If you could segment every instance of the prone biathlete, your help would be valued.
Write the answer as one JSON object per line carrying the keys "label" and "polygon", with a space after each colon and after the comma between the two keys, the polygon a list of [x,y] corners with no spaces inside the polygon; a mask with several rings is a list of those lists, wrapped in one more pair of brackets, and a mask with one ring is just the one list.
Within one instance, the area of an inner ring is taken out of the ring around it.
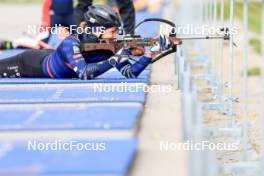
{"label": "prone biathlete", "polygon": [[[143,70],[150,64],[152,57],[156,56],[157,52],[146,52],[140,48],[136,48],[129,50],[121,50],[114,54],[108,51],[84,52],[81,51],[81,43],[89,41],[94,42],[98,41],[100,39],[115,39],[120,24],[119,17],[110,7],[101,5],[95,5],[90,7],[84,15],[84,20],[81,25],[84,30],[87,26],[92,27],[96,27],[100,26],[106,29],[103,33],[99,33],[89,34],[85,33],[79,34],[74,34],[68,37],[64,40],[62,42],[56,50],[29,50],[15,56],[1,60],[0,61],[0,77],[20,77],[43,78],[77,78],[86,80],[88,79],[92,79],[104,73],[114,67],[122,73],[127,78],[137,78]],[[133,53],[137,53],[141,50],[142,55],[137,62],[130,64],[128,57],[123,57],[124,55],[133,55]],[[159,48],[166,50],[170,43],[166,43],[166,38],[161,38]]]}

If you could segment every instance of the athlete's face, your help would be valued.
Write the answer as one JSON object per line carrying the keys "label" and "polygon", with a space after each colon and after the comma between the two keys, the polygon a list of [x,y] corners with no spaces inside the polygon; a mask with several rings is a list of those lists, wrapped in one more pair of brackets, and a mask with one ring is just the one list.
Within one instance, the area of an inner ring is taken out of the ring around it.
{"label": "athlete's face", "polygon": [[103,39],[114,39],[116,37],[118,30],[118,28],[116,27],[113,27],[106,29],[103,35],[102,36]]}

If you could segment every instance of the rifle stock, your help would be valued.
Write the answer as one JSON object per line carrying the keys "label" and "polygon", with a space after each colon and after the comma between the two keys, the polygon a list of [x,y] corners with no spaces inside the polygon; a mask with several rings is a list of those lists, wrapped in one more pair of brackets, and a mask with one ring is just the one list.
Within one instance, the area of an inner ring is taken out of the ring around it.
{"label": "rifle stock", "polygon": [[82,46],[82,51],[89,52],[93,51],[108,50],[114,53],[116,53],[117,48],[116,48],[114,43],[83,43]]}
{"label": "rifle stock", "polygon": [[[97,43],[83,43],[82,46],[82,51],[89,52],[89,51],[93,51],[108,50],[114,52],[112,53],[116,53],[119,49],[123,48],[127,48],[146,47],[151,47],[156,45],[160,42],[156,39],[152,38],[141,38],[137,36],[137,37],[134,38],[132,37],[122,39],[114,40],[105,40],[107,39],[102,40]],[[173,46],[182,44],[182,41],[178,39],[175,37],[169,37],[170,40]]]}

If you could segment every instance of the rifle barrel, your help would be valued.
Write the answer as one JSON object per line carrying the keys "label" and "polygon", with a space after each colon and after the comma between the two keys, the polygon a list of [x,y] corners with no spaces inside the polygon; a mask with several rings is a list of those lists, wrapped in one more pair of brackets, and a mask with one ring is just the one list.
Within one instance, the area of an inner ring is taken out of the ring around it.
{"label": "rifle barrel", "polygon": [[198,36],[196,37],[177,37],[177,39],[184,40],[202,40],[209,39],[207,40],[212,39],[224,39],[227,37],[223,36]]}

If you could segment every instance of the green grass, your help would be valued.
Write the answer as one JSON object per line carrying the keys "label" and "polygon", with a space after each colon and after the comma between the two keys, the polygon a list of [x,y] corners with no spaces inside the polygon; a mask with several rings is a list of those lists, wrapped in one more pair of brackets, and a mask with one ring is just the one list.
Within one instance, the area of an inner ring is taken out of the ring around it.
{"label": "green grass", "polygon": [[[261,2],[250,2],[249,0],[248,15],[249,15],[248,18],[249,29],[254,32],[258,34],[262,33],[261,32],[261,10],[262,6]],[[243,22],[243,3],[242,1],[236,2],[238,1],[235,1],[234,6],[234,12],[235,18]],[[260,40],[256,38],[252,38],[249,42],[250,44],[254,49],[257,53],[261,53],[261,44]],[[230,2],[225,0],[225,6],[224,19],[227,20],[229,19],[230,9]],[[220,12],[221,8],[220,5],[221,5],[219,1],[218,6],[218,16],[220,19]]]}
{"label": "green grass", "polygon": [[249,42],[250,44],[254,49],[256,52],[260,54],[261,52],[261,44],[260,40],[256,38],[252,38],[252,40],[251,38]]}
{"label": "green grass", "polygon": [[[261,44],[260,40],[256,38],[251,38],[249,42],[250,44],[254,49],[257,53],[261,53]],[[248,76],[260,76],[261,72],[261,71],[259,67],[253,67],[252,69],[251,67],[248,71]]]}
{"label": "green grass", "polygon": [[[248,10],[249,16],[249,29],[253,31],[253,32],[260,33],[261,31],[261,2],[250,2],[249,5],[249,12]],[[236,2],[235,0],[234,7],[234,12],[235,18],[239,19],[242,23],[243,19],[243,2]],[[225,7],[224,16],[225,20],[227,20],[229,19],[230,9],[230,5],[229,1],[225,1]],[[220,11],[221,7],[219,6],[222,4],[218,3],[218,17],[220,17]]]}
{"label": "green grass", "polygon": [[248,70],[248,76],[260,76],[261,72],[261,69],[258,67],[253,67],[249,69]]}
{"label": "green grass", "polygon": [[[261,2],[250,2],[249,0],[248,15],[249,15],[248,18],[249,30],[250,30],[258,34],[262,33],[261,32],[261,10],[262,6]],[[235,18],[239,20],[243,23],[243,2],[241,1],[239,2],[235,1],[234,6],[234,12]],[[261,53],[261,43],[259,39],[257,38],[251,38],[249,42],[249,43],[254,49],[257,53]],[[259,76],[261,72],[259,67],[255,67],[248,69],[248,76]],[[225,7],[224,18],[225,20],[229,20],[230,10],[230,1],[225,0]],[[218,17],[220,18],[221,9],[220,5],[221,5],[219,1],[217,10],[218,12]]]}

